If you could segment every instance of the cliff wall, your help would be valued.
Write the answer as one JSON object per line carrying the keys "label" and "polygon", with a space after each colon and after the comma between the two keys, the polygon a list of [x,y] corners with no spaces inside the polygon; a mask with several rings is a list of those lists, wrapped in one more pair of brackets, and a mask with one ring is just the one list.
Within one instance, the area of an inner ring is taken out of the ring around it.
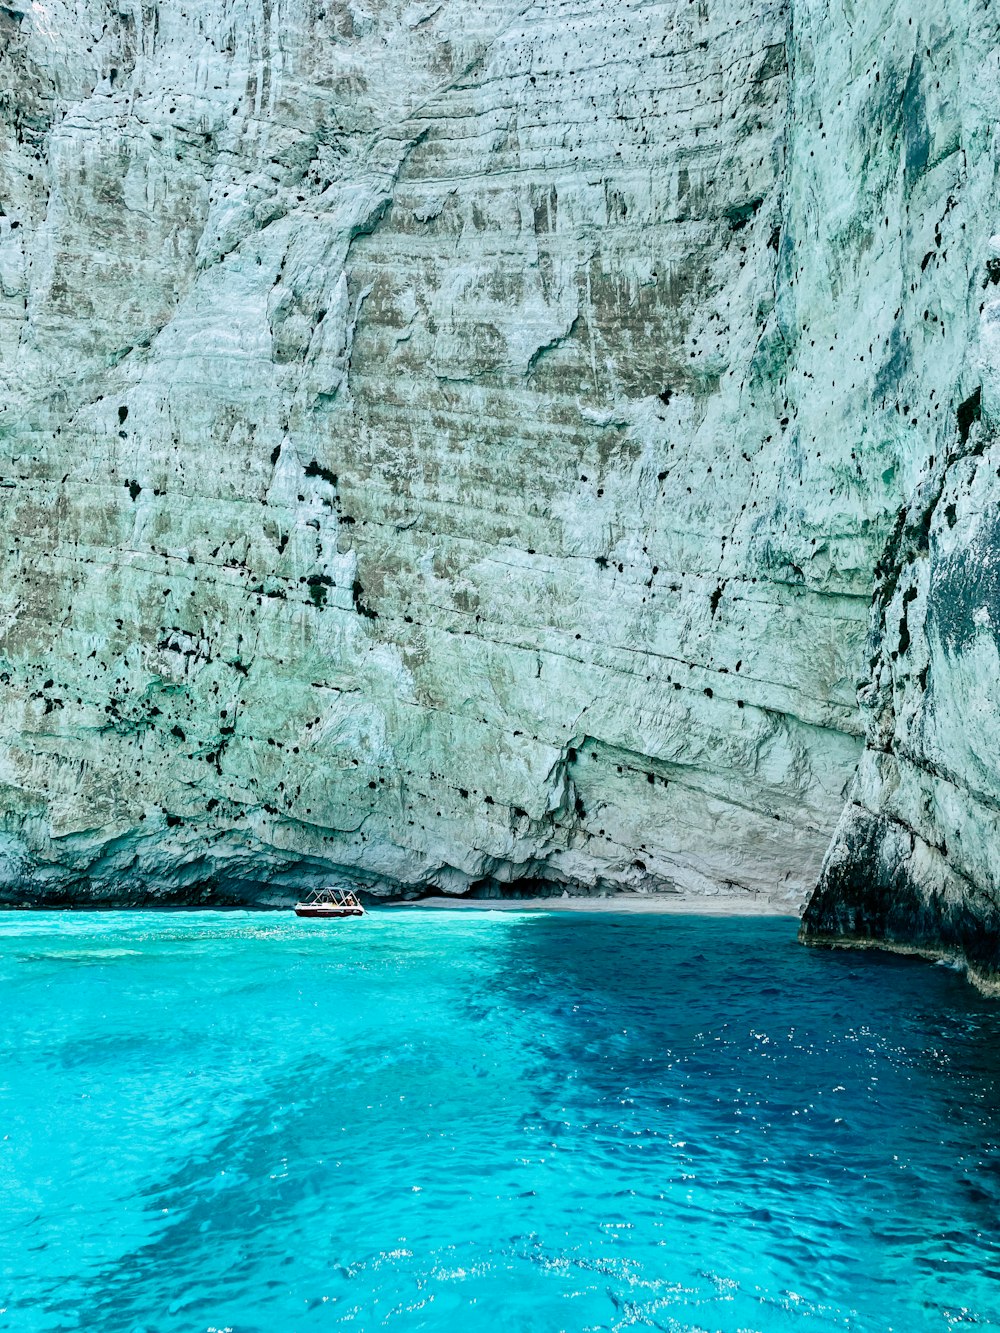
{"label": "cliff wall", "polygon": [[[894,416],[909,430],[908,451],[914,463],[890,539],[876,566],[873,607],[860,699],[867,740],[859,771],[803,925],[806,941],[885,944],[969,963],[972,977],[986,990],[997,990],[1000,977],[1000,674],[997,667],[1000,638],[1000,451],[995,430],[1000,400],[1000,250],[997,171],[1000,160],[1000,22],[988,5],[955,3],[938,10],[866,5],[859,33],[887,86],[900,92],[903,149],[893,178],[879,196],[886,232],[900,236],[899,293],[893,314],[897,354],[884,398],[873,391],[867,421],[886,434]],[[869,127],[862,135],[840,126],[849,159],[872,160],[866,140],[881,118],[877,96],[854,125]],[[816,31],[827,69],[834,65],[828,38]]]}
{"label": "cliff wall", "polygon": [[[845,886],[876,858],[925,893],[913,858],[983,881],[990,792],[961,737],[963,707],[1000,717],[980,655],[997,652],[980,607],[990,578],[966,577],[988,525],[990,387],[979,329],[990,291],[997,33],[984,6],[545,0],[82,4],[0,8],[0,895],[12,900],[275,899],[336,876],[387,892],[560,886],[750,892],[800,902],[814,883],[854,774],[864,757],[809,923],[819,937],[869,931]],[[950,798],[982,832],[979,862],[898,805],[905,752],[914,793],[943,767],[926,738],[932,698],[950,754]],[[983,585],[963,630],[927,610],[934,578],[947,605]]]}

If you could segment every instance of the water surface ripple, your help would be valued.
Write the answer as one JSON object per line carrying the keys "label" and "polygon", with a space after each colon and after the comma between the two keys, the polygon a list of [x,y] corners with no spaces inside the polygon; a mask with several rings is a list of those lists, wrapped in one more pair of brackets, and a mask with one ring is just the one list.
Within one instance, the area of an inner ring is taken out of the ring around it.
{"label": "water surface ripple", "polygon": [[0,915],[0,1329],[28,1333],[307,1333],[334,1328],[545,1333],[652,1328],[677,1333],[1000,1331],[1000,1006],[980,999],[954,972],[909,959],[802,950],[792,921],[513,913],[374,913],[360,923],[304,923],[281,913],[41,913]]}

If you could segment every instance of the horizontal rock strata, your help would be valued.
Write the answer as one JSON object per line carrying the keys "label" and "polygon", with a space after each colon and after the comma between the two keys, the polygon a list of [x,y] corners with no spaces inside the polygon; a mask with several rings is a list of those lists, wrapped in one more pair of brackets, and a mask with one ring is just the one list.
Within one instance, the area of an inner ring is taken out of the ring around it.
{"label": "horizontal rock strata", "polygon": [[[959,446],[958,407],[985,378],[969,362],[986,263],[988,134],[976,62],[990,47],[983,28],[971,55],[958,40],[975,6],[828,8],[817,3],[558,0],[364,4],[211,0],[180,7],[86,2],[0,9],[0,561],[0,896],[6,901],[277,901],[332,878],[386,894],[544,889],[735,892],[799,902],[812,885],[866,743],[854,809],[884,818],[871,726],[858,713],[876,568],[909,513]],[[907,594],[881,577],[879,608]],[[914,645],[923,604],[907,604]]]}

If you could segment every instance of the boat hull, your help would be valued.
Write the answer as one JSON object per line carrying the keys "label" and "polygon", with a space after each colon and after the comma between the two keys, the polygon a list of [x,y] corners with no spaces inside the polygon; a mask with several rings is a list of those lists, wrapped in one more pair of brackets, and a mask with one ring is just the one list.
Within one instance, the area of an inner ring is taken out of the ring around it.
{"label": "boat hull", "polygon": [[364,915],[364,909],[360,907],[332,905],[297,905],[294,910],[298,917],[310,919],[315,919],[359,917]]}

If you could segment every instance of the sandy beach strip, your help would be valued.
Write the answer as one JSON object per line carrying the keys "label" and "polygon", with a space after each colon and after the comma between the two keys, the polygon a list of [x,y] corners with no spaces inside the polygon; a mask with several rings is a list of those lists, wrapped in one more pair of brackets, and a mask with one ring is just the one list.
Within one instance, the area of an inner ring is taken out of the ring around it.
{"label": "sandy beach strip", "polygon": [[485,911],[557,912],[702,915],[722,917],[800,916],[800,906],[794,902],[773,901],[763,897],[722,895],[670,894],[643,895],[624,894],[605,897],[589,896],[567,896],[514,899],[474,899],[442,895],[407,901],[399,900],[385,903],[384,908],[395,910],[462,910]]}

